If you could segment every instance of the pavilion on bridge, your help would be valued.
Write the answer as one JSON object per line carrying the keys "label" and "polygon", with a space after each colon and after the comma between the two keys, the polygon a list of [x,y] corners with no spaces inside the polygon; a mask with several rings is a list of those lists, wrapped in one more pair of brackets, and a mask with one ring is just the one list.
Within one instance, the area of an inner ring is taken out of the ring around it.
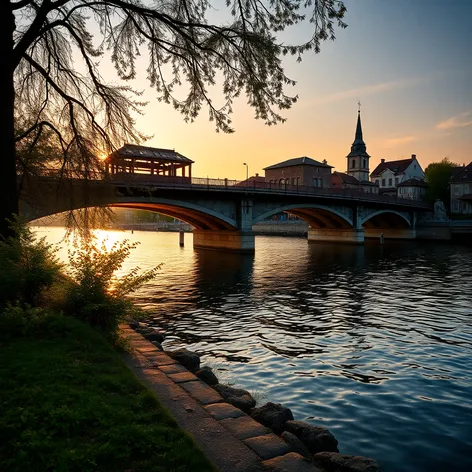
{"label": "pavilion on bridge", "polygon": [[191,183],[192,171],[191,166],[195,162],[173,150],[149,147],[131,144],[126,144],[108,156],[105,161],[107,175],[116,178],[123,178],[130,177],[134,179],[158,180],[169,181],[177,183]]}

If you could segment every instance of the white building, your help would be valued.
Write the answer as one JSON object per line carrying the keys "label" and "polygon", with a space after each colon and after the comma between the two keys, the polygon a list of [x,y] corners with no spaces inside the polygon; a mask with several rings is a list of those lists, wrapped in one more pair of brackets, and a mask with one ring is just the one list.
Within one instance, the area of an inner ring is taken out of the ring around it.
{"label": "white building", "polygon": [[370,175],[371,181],[375,183],[379,186],[379,193],[386,194],[397,195],[397,186],[401,183],[413,179],[424,180],[425,174],[414,153],[411,157],[412,158],[386,162],[385,159],[381,159],[381,162]]}
{"label": "white building", "polygon": [[428,185],[424,180],[415,177],[402,182],[397,185],[397,197],[404,198],[416,200],[422,200],[425,198]]}

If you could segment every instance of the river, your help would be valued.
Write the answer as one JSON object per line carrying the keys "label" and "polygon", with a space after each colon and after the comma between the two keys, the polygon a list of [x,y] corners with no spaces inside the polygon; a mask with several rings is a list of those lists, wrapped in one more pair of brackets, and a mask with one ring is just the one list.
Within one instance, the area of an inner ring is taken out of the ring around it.
{"label": "river", "polygon": [[[291,408],[296,419],[327,427],[337,437],[341,453],[369,456],[378,460],[386,472],[469,472],[472,465],[472,247],[418,242],[387,242],[383,247],[376,242],[355,246],[308,244],[303,238],[257,237],[255,256],[208,251],[193,251],[191,234],[185,234],[185,248],[179,248],[177,233],[129,232],[100,232],[112,241],[125,238],[141,243],[126,263],[124,271],[138,265],[144,269],[163,262],[159,276],[132,296],[136,303],[150,310],[156,325],[167,332],[166,349],[184,347],[202,354],[202,364],[212,366],[221,380],[249,390],[260,402],[273,401]],[[63,231],[57,228],[37,228],[51,241],[59,241]],[[65,247],[62,243],[61,257],[65,257]]]}

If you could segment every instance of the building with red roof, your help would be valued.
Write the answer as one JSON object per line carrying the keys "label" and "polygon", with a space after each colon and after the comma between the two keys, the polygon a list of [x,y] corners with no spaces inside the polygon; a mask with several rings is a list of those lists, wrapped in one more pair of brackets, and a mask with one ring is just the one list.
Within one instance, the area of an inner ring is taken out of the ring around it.
{"label": "building with red roof", "polygon": [[415,154],[411,154],[412,158],[392,161],[385,161],[385,159],[381,159],[381,162],[370,175],[372,183],[373,182],[379,185],[379,193],[397,195],[397,186],[402,183],[412,179],[424,180],[425,176],[424,172],[419,163]]}

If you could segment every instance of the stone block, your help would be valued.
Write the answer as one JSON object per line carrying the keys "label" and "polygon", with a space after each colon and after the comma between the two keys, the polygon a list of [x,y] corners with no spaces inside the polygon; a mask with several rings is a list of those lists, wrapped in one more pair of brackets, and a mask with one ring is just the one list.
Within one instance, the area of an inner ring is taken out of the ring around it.
{"label": "stone block", "polygon": [[195,381],[187,382],[181,384],[181,387],[187,391],[191,395],[202,404],[206,405],[214,403],[222,402],[223,398],[212,388],[200,380]]}
{"label": "stone block", "polygon": [[220,420],[230,418],[237,418],[246,414],[241,410],[227,403],[214,403],[216,404],[211,404],[204,407],[216,420]]}
{"label": "stone block", "polygon": [[263,461],[263,465],[271,472],[323,472],[311,462],[296,453],[292,452],[291,453],[271,459]]}
{"label": "stone block", "polygon": [[230,418],[219,421],[226,427],[239,439],[246,439],[261,436],[267,435],[270,431],[270,430],[246,415],[236,418]]}
{"label": "stone block", "polygon": [[191,372],[185,371],[186,372],[181,372],[173,374],[168,374],[168,377],[172,380],[177,383],[181,383],[186,382],[197,380],[197,377],[193,374]]}
{"label": "stone block", "polygon": [[160,368],[161,371],[168,375],[173,374],[188,372],[190,372],[189,371],[178,363],[174,362],[173,364],[163,365]]}
{"label": "stone block", "polygon": [[253,437],[254,438],[245,439],[243,442],[253,450],[254,450],[259,457],[263,460],[271,459],[277,456],[287,454],[290,450],[289,446],[280,438],[274,434],[268,434],[268,435]]}
{"label": "stone block", "polygon": [[177,365],[176,361],[175,361],[164,353],[155,348],[155,351],[144,352],[143,354],[154,366],[158,366],[159,368],[162,366],[173,365]]}

